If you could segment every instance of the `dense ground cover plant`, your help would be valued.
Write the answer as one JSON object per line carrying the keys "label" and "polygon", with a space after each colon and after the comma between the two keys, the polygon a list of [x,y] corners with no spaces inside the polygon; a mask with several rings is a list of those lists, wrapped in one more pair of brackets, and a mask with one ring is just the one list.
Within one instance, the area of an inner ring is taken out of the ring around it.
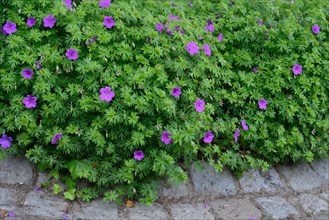
{"label": "dense ground cover plant", "polygon": [[[38,164],[40,169],[49,169],[54,177],[66,182],[69,188],[63,195],[68,199],[73,199],[77,196],[86,201],[102,196],[107,200],[133,199],[139,197],[142,202],[149,203],[156,199],[156,182],[161,177],[167,177],[172,184],[188,178],[184,170],[193,160],[208,160],[218,171],[227,166],[238,174],[251,167],[266,169],[272,164],[284,161],[310,161],[319,157],[328,156],[329,130],[329,55],[328,24],[329,12],[328,2],[323,0],[271,1],[228,0],[168,1],[53,0],[1,0],[0,26],[2,31],[0,35],[0,122],[1,146],[0,157],[17,153],[24,154],[31,161]],[[77,180],[85,180],[84,188],[77,188]],[[60,192],[59,186],[55,185],[54,192]]]}

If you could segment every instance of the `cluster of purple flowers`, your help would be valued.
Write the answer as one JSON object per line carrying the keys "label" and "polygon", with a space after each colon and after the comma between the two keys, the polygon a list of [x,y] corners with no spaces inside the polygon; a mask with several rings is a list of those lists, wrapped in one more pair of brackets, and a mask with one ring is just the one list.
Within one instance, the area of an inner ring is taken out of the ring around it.
{"label": "cluster of purple flowers", "polygon": [[[165,23],[164,25],[161,23],[157,23],[155,26],[156,29],[159,33],[163,33],[161,32],[166,31],[167,34],[171,36],[174,32],[174,30],[168,29],[168,23]],[[180,18],[177,16],[170,14],[168,16],[168,20],[171,21],[180,21]],[[180,34],[184,35],[185,31],[184,33],[184,28],[183,28],[180,26],[176,26],[175,29],[175,31],[180,33]]]}

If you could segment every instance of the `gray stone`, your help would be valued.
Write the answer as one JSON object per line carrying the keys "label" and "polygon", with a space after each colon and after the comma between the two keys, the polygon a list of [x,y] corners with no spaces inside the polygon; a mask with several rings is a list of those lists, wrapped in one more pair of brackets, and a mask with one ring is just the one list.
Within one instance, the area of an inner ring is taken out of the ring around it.
{"label": "gray stone", "polygon": [[215,172],[214,168],[204,164],[205,168],[202,172],[197,171],[195,163],[194,165],[193,163],[191,171],[192,179],[196,193],[203,197],[208,195],[211,196],[224,196],[235,195],[237,192],[237,190],[231,173],[228,169],[224,169],[224,171],[219,173]]}
{"label": "gray stone", "polygon": [[306,163],[301,163],[303,164],[299,164],[288,166],[278,166],[278,171],[287,179],[288,183],[295,191],[302,192],[306,190],[310,190],[319,187],[326,182],[310,168]]}
{"label": "gray stone", "polygon": [[329,201],[329,191],[325,192],[324,192],[320,194],[320,198],[321,197]]}
{"label": "gray stone", "polygon": [[169,218],[166,213],[165,210],[158,205],[154,204],[153,206],[147,206],[139,204],[136,204],[135,207],[128,209],[129,213],[128,214],[130,219],[134,219],[153,220],[165,220]]}
{"label": "gray stone", "polygon": [[262,198],[257,198],[256,201],[264,210],[269,217],[277,219],[281,219],[291,217],[299,217],[300,215],[295,208],[282,198],[278,197],[269,197],[271,198],[264,197],[260,197]]}
{"label": "gray stone", "polygon": [[270,168],[267,172],[262,172],[258,170],[254,169],[247,171],[239,181],[243,191],[246,192],[259,192],[263,191],[270,192],[274,192],[279,188],[283,186],[278,174],[277,173],[274,168]]}
{"label": "gray stone", "polygon": [[321,159],[323,160],[316,161],[310,164],[317,173],[318,174],[326,180],[329,181],[329,160],[327,159]]}
{"label": "gray stone", "polygon": [[303,194],[299,196],[299,202],[306,213],[313,214],[318,214],[329,210],[328,203],[317,196],[315,195],[307,194]]}
{"label": "gray stone", "polygon": [[11,184],[32,184],[33,173],[32,170],[32,164],[25,159],[23,158],[13,157],[11,156],[3,160],[0,160],[0,183]]}
{"label": "gray stone", "polygon": [[252,217],[256,219],[260,219],[261,217],[261,213],[249,200],[245,199],[230,199],[226,200],[217,200],[209,203],[210,207],[212,208],[213,212],[215,215],[216,219],[251,219]]}
{"label": "gray stone", "polygon": [[205,219],[210,220],[214,220],[214,216],[209,212],[209,208],[205,208],[203,204],[199,203],[197,204],[175,204],[171,206],[171,211],[174,220],[200,219],[205,220]]}
{"label": "gray stone", "polygon": [[168,187],[163,183],[161,183],[159,188],[158,191],[159,196],[161,197],[165,197],[178,199],[182,197],[186,197],[189,195],[188,184],[189,183],[182,183],[177,186],[172,186]]}
{"label": "gray stone", "polygon": [[51,177],[49,173],[47,172],[38,172],[38,179],[36,184],[37,186],[41,186],[41,185],[46,183],[50,181]]}
{"label": "gray stone", "polygon": [[4,188],[1,188],[0,186],[0,207],[4,205],[15,205],[17,198],[17,197],[16,193],[8,189]]}
{"label": "gray stone", "polygon": [[83,219],[90,219],[105,220],[118,219],[118,213],[117,206],[113,203],[105,202],[101,200],[96,200],[90,203],[82,203],[80,204],[74,203],[73,210],[73,216],[74,218]]}
{"label": "gray stone", "polygon": [[36,190],[29,192],[25,201],[24,205],[26,214],[45,217],[60,218],[64,216],[64,211],[68,205],[68,204],[62,197],[56,196],[52,194],[41,191],[34,191]]}

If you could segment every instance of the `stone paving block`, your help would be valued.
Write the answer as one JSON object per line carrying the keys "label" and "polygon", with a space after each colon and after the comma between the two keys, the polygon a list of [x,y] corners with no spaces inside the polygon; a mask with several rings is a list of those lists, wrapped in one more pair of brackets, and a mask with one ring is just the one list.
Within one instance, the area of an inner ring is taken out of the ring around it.
{"label": "stone paving block", "polygon": [[321,197],[327,200],[328,202],[329,200],[329,191],[325,192],[324,192],[320,194],[320,198]]}
{"label": "stone paving block", "polygon": [[205,208],[203,204],[199,203],[195,204],[175,204],[171,206],[171,211],[174,220],[188,220],[192,219],[199,220],[213,220],[215,219],[213,215],[210,213],[210,209],[209,208]]}
{"label": "stone paving block", "polygon": [[25,207],[24,209],[26,214],[31,215],[46,217],[59,218],[63,217],[64,213],[64,211],[68,205],[68,204],[62,197],[53,195],[42,191],[38,191],[34,190],[30,192],[29,192],[26,199],[24,203]]}
{"label": "stone paving block", "polygon": [[300,217],[300,215],[296,209],[284,199],[279,197],[268,197],[270,198],[264,197],[260,197],[262,198],[257,198],[256,201],[264,210],[269,217],[276,219],[282,219],[290,217]]}
{"label": "stone paving block", "polygon": [[73,217],[76,219],[88,219],[107,220],[118,219],[118,213],[117,206],[113,203],[105,202],[101,200],[96,200],[90,203],[85,203],[77,204],[79,203],[74,203],[73,208]]}
{"label": "stone paving block", "polygon": [[191,172],[194,188],[197,194],[201,195],[199,196],[204,196],[208,195],[213,196],[223,196],[236,195],[237,191],[233,178],[232,174],[228,169],[224,169],[224,171],[219,173],[216,173],[215,171],[211,166],[204,164],[205,169],[201,172],[196,169],[196,165],[194,163],[192,166]]}
{"label": "stone paving block", "polygon": [[[319,196],[308,194],[303,194],[299,196],[299,202],[306,213],[313,214],[318,214],[322,212],[326,212],[329,211],[329,206],[328,202],[325,201],[318,197]],[[329,218],[329,215],[328,216]]]}
{"label": "stone paving block", "polygon": [[17,197],[16,193],[8,189],[0,187],[0,208],[3,205],[15,205],[17,198]]}
{"label": "stone paving block", "polygon": [[306,190],[310,190],[319,187],[326,182],[325,181],[311,169],[309,165],[305,163],[300,163],[302,164],[298,164],[290,166],[279,166],[277,167],[279,172],[287,179],[288,183],[295,191],[302,192]]}
{"label": "stone paving block", "polygon": [[11,184],[32,184],[33,173],[32,170],[32,165],[30,162],[23,158],[13,157],[11,156],[3,160],[0,160],[0,183]]}
{"label": "stone paving block", "polygon": [[149,220],[165,220],[169,219],[169,217],[163,208],[161,208],[161,206],[155,204],[152,206],[147,206],[139,204],[136,204],[135,207],[131,208],[128,209],[128,214],[130,219],[134,219]]}
{"label": "stone paving block", "polygon": [[258,192],[262,191],[269,192],[274,192],[279,188],[283,186],[278,174],[275,170],[274,168],[270,168],[267,172],[262,172],[256,169],[252,169],[246,172],[239,180],[241,186],[243,191],[246,192]]}
{"label": "stone paving block", "polygon": [[177,186],[171,186],[167,187],[163,182],[162,184],[160,184],[158,191],[159,196],[161,197],[165,197],[178,199],[183,197],[187,197],[189,195],[188,184],[189,183],[182,183]]}
{"label": "stone paving block", "polygon": [[261,213],[249,200],[245,199],[228,199],[226,200],[217,200],[209,203],[209,205],[212,209],[216,219],[252,219],[250,218],[260,219],[261,217]]}
{"label": "stone paving block", "polygon": [[319,175],[325,179],[325,180],[329,181],[329,160],[327,159],[321,159],[323,160],[316,161],[310,164],[312,167],[317,173]]}

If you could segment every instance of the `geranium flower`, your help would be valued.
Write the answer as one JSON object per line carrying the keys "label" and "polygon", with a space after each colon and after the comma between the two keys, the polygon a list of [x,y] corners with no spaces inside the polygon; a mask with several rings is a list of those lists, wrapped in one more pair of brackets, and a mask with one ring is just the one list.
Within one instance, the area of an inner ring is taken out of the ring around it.
{"label": "geranium flower", "polygon": [[23,104],[25,104],[25,107],[28,108],[35,108],[37,104],[37,102],[36,104],[37,98],[33,96],[27,95],[28,96],[23,99]]}
{"label": "geranium flower", "polygon": [[218,39],[221,43],[223,40],[223,34],[221,32],[218,36]]}
{"label": "geranium flower", "polygon": [[101,0],[99,4],[99,5],[101,8],[105,8],[110,7],[111,4],[111,0]]}
{"label": "geranium flower", "polygon": [[202,100],[198,98],[194,104],[194,106],[197,112],[203,112],[205,108],[205,104],[204,100]]}
{"label": "geranium flower", "polygon": [[187,50],[190,55],[193,55],[199,53],[200,48],[199,48],[195,42],[189,42],[186,47]]}
{"label": "geranium flower", "polygon": [[263,98],[258,102],[258,104],[260,109],[266,110],[268,102],[268,101]]}
{"label": "geranium flower", "polygon": [[162,134],[161,139],[162,142],[167,145],[171,143],[171,142],[174,140],[170,138],[171,136],[171,135],[168,131],[164,131]]}
{"label": "geranium flower", "polygon": [[69,48],[66,53],[67,58],[70,60],[77,60],[78,58],[78,51],[74,50],[76,49],[70,48]]}
{"label": "geranium flower", "polygon": [[247,131],[248,129],[249,131],[249,128],[245,121],[246,120],[242,120],[241,122],[243,129]]}
{"label": "geranium flower", "polygon": [[72,1],[70,0],[63,0],[64,5],[65,4],[68,9],[70,9],[74,6],[72,6]]}
{"label": "geranium flower", "polygon": [[320,27],[319,26],[315,24],[315,25],[312,26],[312,32],[315,34],[319,34],[320,32]]}
{"label": "geranium flower", "polygon": [[48,27],[51,28],[55,25],[56,21],[56,17],[55,19],[52,14],[49,14],[48,16],[43,19],[43,21],[44,27]]}
{"label": "geranium flower", "polygon": [[179,97],[181,93],[181,91],[180,87],[176,87],[172,89],[172,91],[171,95],[175,97]]}
{"label": "geranium flower", "polygon": [[204,52],[207,56],[211,56],[212,52],[209,45],[208,44],[204,44],[203,46]]}
{"label": "geranium flower", "polygon": [[100,94],[99,98],[104,101],[109,102],[112,100],[115,95],[114,90],[113,92],[109,86],[105,87],[100,89]]}
{"label": "geranium flower", "polygon": [[143,159],[144,158],[144,154],[142,150],[137,150],[139,151],[135,151],[134,154],[134,159],[138,160],[139,161]]}
{"label": "geranium flower", "polygon": [[103,22],[103,24],[105,27],[110,29],[111,28],[114,26],[115,26],[116,23],[112,16],[105,16]]}
{"label": "geranium flower", "polygon": [[57,143],[62,137],[62,132],[59,133],[54,135],[54,136],[51,142],[53,145]]}
{"label": "geranium flower", "polygon": [[298,75],[302,73],[302,66],[298,64],[295,64],[292,68],[293,73],[294,71],[294,75]]}
{"label": "geranium flower", "polygon": [[8,136],[5,134],[3,134],[0,140],[0,144],[4,150],[5,149],[6,149],[10,147],[11,146],[12,138]]}
{"label": "geranium flower", "polygon": [[17,31],[16,24],[17,23],[7,21],[3,27],[3,32],[4,30],[5,34],[9,34],[7,35],[15,33]]}
{"label": "geranium flower", "polygon": [[207,143],[211,143],[214,137],[214,136],[211,131],[207,131],[204,135],[204,142]]}
{"label": "geranium flower", "polygon": [[163,25],[161,23],[157,23],[156,26],[155,26],[157,31],[161,33],[163,32]]}
{"label": "geranium flower", "polygon": [[28,18],[26,23],[27,25],[27,26],[31,27],[35,26],[36,22],[36,19],[33,17],[29,18]]}
{"label": "geranium flower", "polygon": [[34,74],[34,71],[29,68],[25,68],[27,69],[22,70],[22,74],[24,78],[31,79],[33,74]]}
{"label": "geranium flower", "polygon": [[234,139],[236,143],[238,140],[239,135],[240,137],[240,131],[237,127],[235,134],[234,132]]}

